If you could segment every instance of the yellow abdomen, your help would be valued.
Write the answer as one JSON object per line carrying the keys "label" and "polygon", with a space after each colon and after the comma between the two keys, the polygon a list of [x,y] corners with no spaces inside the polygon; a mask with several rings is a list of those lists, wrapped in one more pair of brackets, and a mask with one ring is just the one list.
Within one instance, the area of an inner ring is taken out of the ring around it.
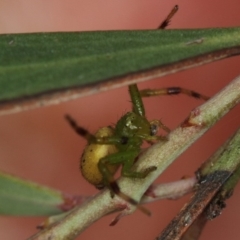
{"label": "yellow abdomen", "polygon": [[[98,167],[98,163],[100,159],[114,153],[118,152],[118,150],[115,145],[103,144],[94,144],[90,143],[85,149],[82,155],[80,165],[80,169],[84,178],[90,183],[97,187],[98,188],[102,188],[104,187],[102,174],[100,172]],[[99,129],[95,135],[97,138],[110,137],[113,135],[113,129],[109,127],[104,127],[100,129]],[[116,172],[119,165],[109,165],[108,167],[109,171],[113,174]]]}

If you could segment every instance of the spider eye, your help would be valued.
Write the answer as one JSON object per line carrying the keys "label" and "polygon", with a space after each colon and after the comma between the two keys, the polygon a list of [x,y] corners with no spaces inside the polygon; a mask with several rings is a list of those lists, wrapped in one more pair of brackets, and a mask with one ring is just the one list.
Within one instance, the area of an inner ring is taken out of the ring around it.
{"label": "spider eye", "polygon": [[158,125],[153,124],[151,125],[150,126],[150,135],[153,136],[157,134],[158,130]]}

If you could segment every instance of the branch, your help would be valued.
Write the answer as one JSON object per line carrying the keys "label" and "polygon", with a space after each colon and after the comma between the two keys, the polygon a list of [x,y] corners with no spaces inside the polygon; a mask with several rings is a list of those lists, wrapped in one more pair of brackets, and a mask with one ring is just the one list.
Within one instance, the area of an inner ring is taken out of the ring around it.
{"label": "branch", "polygon": [[[143,179],[120,178],[118,182],[121,190],[126,194],[139,201],[152,183],[171,163],[195,141],[201,136],[230,110],[239,103],[240,99],[240,76],[239,76],[218,94],[201,106],[193,110],[183,124],[169,134],[169,140],[164,142],[160,141],[148,149],[140,156],[135,168],[139,171],[147,168],[151,166],[157,166],[157,170],[153,172]],[[35,235],[28,239],[30,240],[63,239],[73,239],[93,223],[105,215],[117,211],[122,210],[122,214],[115,219],[118,220],[121,216],[132,213],[135,209],[135,206],[133,206],[116,196],[112,199],[108,190],[104,190],[95,196],[94,198],[72,210],[66,217]]]}
{"label": "branch", "polygon": [[141,203],[147,203],[163,199],[170,199],[174,200],[179,198],[193,191],[193,189],[197,181],[196,177],[192,177],[190,178],[182,179],[177,181],[155,185],[151,185],[149,189],[145,193],[142,199],[141,198]]}
{"label": "branch", "polygon": [[[196,191],[191,200],[170,223],[156,240],[179,240],[185,233],[198,217],[200,217],[201,221],[200,227],[203,227],[204,219],[212,219],[220,215],[222,210],[225,206],[225,200],[231,196],[234,187],[239,179],[240,153],[240,128],[234,136],[219,149],[199,171],[200,177],[200,181]],[[235,171],[238,174],[234,174]],[[200,215],[204,212],[204,215]]]}

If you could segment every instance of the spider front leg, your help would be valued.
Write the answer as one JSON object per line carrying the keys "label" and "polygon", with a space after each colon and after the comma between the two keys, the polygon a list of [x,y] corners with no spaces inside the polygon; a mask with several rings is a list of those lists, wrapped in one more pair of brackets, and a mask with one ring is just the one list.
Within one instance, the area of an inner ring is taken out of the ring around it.
{"label": "spider front leg", "polygon": [[[141,90],[140,92],[136,84],[131,84],[133,85],[129,85],[129,91],[132,103],[132,111],[137,114],[143,117],[145,117],[145,110],[144,105],[142,99],[142,97],[146,97],[143,95]],[[159,120],[154,120],[149,122],[150,124],[150,135],[156,135],[157,131],[158,131],[159,127],[169,133],[170,131],[170,129],[164,124]]]}
{"label": "spider front leg", "polygon": [[133,85],[129,85],[129,93],[131,98],[132,104],[132,111],[137,114],[141,116],[145,117],[145,110],[141,95],[140,94],[140,93],[136,84],[131,84]]}
{"label": "spider front leg", "polygon": [[144,89],[139,91],[141,97],[151,97],[156,96],[171,95],[184,94],[190,97],[193,97],[199,99],[207,100],[211,99],[209,97],[194,91],[188,89],[177,87],[167,87],[169,88],[153,89]]}
{"label": "spider front leg", "polygon": [[118,152],[107,156],[101,159],[98,163],[98,168],[100,171],[103,178],[103,184],[110,190],[111,196],[112,198],[116,194],[127,202],[135,206],[140,210],[147,215],[151,216],[151,212],[147,209],[139,205],[138,201],[137,201],[131,197],[122,192],[121,191],[117,183],[114,178],[114,172],[113,174],[110,170],[109,172],[109,166],[116,166],[123,165],[122,167],[122,171],[121,175],[124,176],[134,178],[144,178],[151,172],[157,169],[156,168],[155,166],[150,167],[141,172],[132,171],[131,168],[135,160],[139,153],[139,151],[128,151],[126,152]]}
{"label": "spider front leg", "polygon": [[[140,172],[134,171],[131,169],[139,153],[139,151],[137,151],[131,150],[133,151],[119,152],[115,153],[107,156],[99,160],[98,167],[103,177],[103,181],[105,186],[106,186],[110,189],[112,198],[113,197],[115,193],[116,194],[121,196],[122,193],[121,193],[119,188],[114,178],[114,175],[108,170],[108,166],[111,165],[122,165],[121,177],[122,176],[123,176],[131,178],[145,178],[150,172],[154,171],[158,167],[152,166]],[[127,201],[129,200],[128,198]]]}

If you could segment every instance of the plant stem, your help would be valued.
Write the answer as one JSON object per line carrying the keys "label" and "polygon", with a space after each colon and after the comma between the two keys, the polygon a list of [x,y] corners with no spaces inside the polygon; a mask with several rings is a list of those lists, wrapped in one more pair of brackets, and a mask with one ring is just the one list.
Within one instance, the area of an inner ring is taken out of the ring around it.
{"label": "plant stem", "polygon": [[[238,77],[233,81],[219,93],[203,105],[193,110],[188,118],[175,130],[170,133],[168,141],[160,141],[148,149],[145,153],[140,156],[136,165],[138,170],[147,168],[151,166],[156,166],[157,170],[153,172],[143,179],[120,178],[118,182],[121,190],[126,194],[137,200],[140,200],[144,193],[158,176],[184,151],[195,141],[201,136],[230,110],[240,102],[240,77]],[[73,239],[93,223],[105,215],[124,208],[120,216],[115,219],[119,219],[123,215],[129,214],[134,211],[136,207],[115,196],[112,200],[108,190],[105,190],[88,202],[72,210],[70,214],[60,221],[35,235],[28,240],[44,240],[49,239],[60,240]]]}

